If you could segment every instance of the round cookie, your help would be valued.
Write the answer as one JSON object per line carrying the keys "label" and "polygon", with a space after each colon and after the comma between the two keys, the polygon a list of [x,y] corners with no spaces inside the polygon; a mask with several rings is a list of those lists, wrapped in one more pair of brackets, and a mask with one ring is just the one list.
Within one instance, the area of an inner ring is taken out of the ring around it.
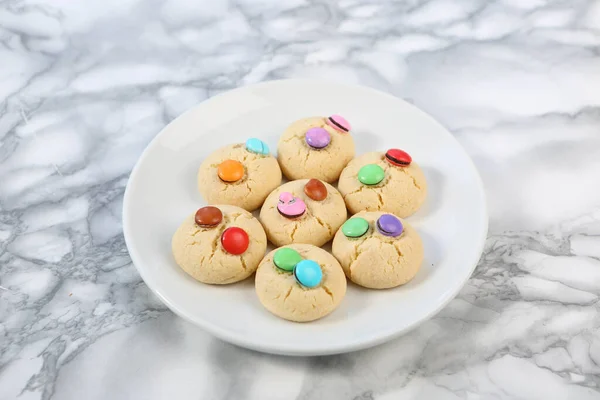
{"label": "round cookie", "polygon": [[[258,267],[255,279],[256,292],[260,301],[265,308],[276,316],[295,322],[307,322],[321,318],[331,313],[340,303],[345,295],[347,284],[344,273],[337,260],[329,253],[315,246],[304,244],[294,244],[277,249],[267,254]],[[276,266],[275,260],[285,269]],[[280,250],[287,254],[281,255]]]}
{"label": "round cookie", "polygon": [[284,175],[291,180],[307,178],[315,178],[330,183],[335,182],[346,165],[355,155],[355,147],[353,139],[349,132],[350,127],[346,120],[339,116],[334,115],[330,117],[314,117],[301,119],[291,124],[285,131],[281,137],[278,146],[278,159]]}
{"label": "round cookie", "polygon": [[[390,157],[380,152],[370,152],[353,159],[342,172],[339,179],[338,189],[344,198],[348,210],[353,214],[363,211],[386,211],[394,214],[402,218],[408,217],[416,212],[424,202],[427,194],[427,186],[424,174],[419,166],[410,160],[410,156],[398,149],[392,149],[387,152]],[[400,158],[402,154],[407,156],[410,161]]]}
{"label": "round cookie", "polygon": [[247,211],[235,206],[227,205],[205,206],[185,219],[172,237],[172,252],[176,262],[185,272],[200,282],[211,284],[227,284],[243,280],[254,272],[265,253],[267,245],[266,235],[259,221]]}
{"label": "round cookie", "polygon": [[346,222],[335,235],[332,246],[332,253],[339,261],[347,277],[355,283],[368,288],[377,289],[383,289],[395,287],[407,283],[416,275],[421,266],[424,256],[424,251],[421,239],[417,232],[405,222],[392,215],[381,212],[362,212],[355,215]]}
{"label": "round cookie", "polygon": [[197,177],[199,190],[203,197],[211,204],[226,204],[239,206],[249,211],[259,208],[269,193],[281,184],[282,174],[277,160],[269,154],[268,146],[258,139],[251,138],[244,144],[237,144],[229,145],[219,149],[208,156],[200,166]]}
{"label": "round cookie", "polygon": [[340,194],[333,186],[315,179],[303,179],[286,183],[269,194],[260,211],[260,219],[270,241],[277,246],[281,246],[293,243],[305,243],[314,245],[319,247],[331,240],[338,229],[346,219],[347,213],[344,201]]}

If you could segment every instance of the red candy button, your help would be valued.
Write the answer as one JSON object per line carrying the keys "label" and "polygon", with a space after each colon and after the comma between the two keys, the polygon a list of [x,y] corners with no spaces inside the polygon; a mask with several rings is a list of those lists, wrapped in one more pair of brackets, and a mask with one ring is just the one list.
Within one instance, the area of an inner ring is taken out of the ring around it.
{"label": "red candy button", "polygon": [[239,255],[245,252],[249,245],[249,237],[247,233],[242,229],[238,227],[230,227],[225,230],[222,234],[221,239],[221,243],[224,249],[229,253],[235,255]]}
{"label": "red candy button", "polygon": [[404,167],[409,166],[412,161],[412,159],[410,155],[404,151],[399,149],[389,149],[385,155],[387,161],[393,165],[400,166]]}

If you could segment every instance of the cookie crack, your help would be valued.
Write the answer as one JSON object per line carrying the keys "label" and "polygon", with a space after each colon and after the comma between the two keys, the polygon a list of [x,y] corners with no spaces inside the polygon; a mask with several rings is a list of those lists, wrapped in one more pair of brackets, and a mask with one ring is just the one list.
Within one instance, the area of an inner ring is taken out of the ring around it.
{"label": "cookie crack", "polygon": [[378,198],[378,210],[381,210],[383,207],[383,199],[381,193],[379,191],[375,191],[376,194]]}
{"label": "cookie crack", "polygon": [[396,246],[392,244],[392,246],[393,246],[395,250],[398,255],[398,256],[400,260],[403,256],[403,255],[400,249]]}
{"label": "cookie crack", "polygon": [[283,301],[284,305],[290,295],[293,289],[293,285],[292,287],[291,285],[285,296]]}
{"label": "cookie crack", "polygon": [[299,224],[294,224],[292,231],[290,235],[292,242],[294,242],[295,238],[296,231],[298,230],[299,226]]}
{"label": "cookie crack", "polygon": [[363,252],[368,251],[360,248],[363,243],[364,245],[364,241],[362,241],[355,244],[354,249],[354,258],[350,265],[348,270],[349,274],[349,278],[352,279],[352,270],[358,260],[359,257]]}
{"label": "cookie crack", "polygon": [[250,214],[251,215],[245,214],[240,214],[235,217],[234,217],[232,222],[236,223],[240,220],[246,220],[248,221],[253,220],[253,216]]}
{"label": "cookie crack", "polygon": [[301,139],[301,137],[300,136],[292,135],[292,136],[285,140],[283,140],[284,143],[288,143],[295,139]]}
{"label": "cookie crack", "polygon": [[401,171],[406,175],[411,178],[412,181],[414,186],[419,190],[421,190],[421,188],[412,174],[411,174],[404,168],[400,168]]}
{"label": "cookie crack", "polygon": [[248,195],[252,194],[252,189],[250,185],[251,181],[252,180],[248,179],[244,181],[244,183],[248,192]]}
{"label": "cookie crack", "polygon": [[218,232],[213,240],[211,244],[212,248],[212,251],[210,256],[207,262],[211,262],[214,257],[218,247],[220,239],[222,234],[226,228],[226,224],[222,224],[219,228]]}
{"label": "cookie crack", "polygon": [[331,227],[328,223],[321,220],[321,218],[314,214],[313,213],[313,217],[317,220],[318,224],[326,228],[330,236],[332,235],[332,231]]}
{"label": "cookie crack", "polygon": [[334,301],[334,297],[332,292],[327,286],[323,285],[322,287],[326,294],[327,293],[329,295],[333,303]]}
{"label": "cookie crack", "polygon": [[345,201],[346,197],[354,194],[362,192],[366,187],[367,186],[361,185],[358,190],[353,190],[355,191],[350,192],[343,196],[343,197]]}
{"label": "cookie crack", "polygon": [[411,175],[409,175],[412,181],[414,186],[418,189],[421,190],[421,188],[417,183],[416,179]]}
{"label": "cookie crack", "polygon": [[306,155],[304,161],[304,165],[306,165],[308,161],[308,159],[311,153],[310,149],[309,151],[306,152]]}

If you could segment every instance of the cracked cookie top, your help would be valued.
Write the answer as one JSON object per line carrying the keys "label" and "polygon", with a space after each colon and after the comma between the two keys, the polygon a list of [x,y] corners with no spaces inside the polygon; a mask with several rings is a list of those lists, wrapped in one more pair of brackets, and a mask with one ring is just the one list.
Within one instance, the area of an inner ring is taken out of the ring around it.
{"label": "cracked cookie top", "polygon": [[269,194],[260,211],[260,219],[263,224],[269,240],[277,246],[281,246],[293,243],[306,243],[321,246],[333,238],[334,234],[346,219],[347,213],[344,201],[340,193],[330,184],[312,179],[301,179],[284,184]]}
{"label": "cracked cookie top", "polygon": [[299,120],[292,123],[281,136],[278,146],[278,159],[284,175],[291,180],[309,178],[315,178],[329,183],[336,182],[342,170],[355,154],[355,147],[349,123],[340,116],[334,115],[328,118],[324,117],[312,117]]}
{"label": "cracked cookie top", "polygon": [[420,268],[424,258],[424,251],[421,239],[415,229],[407,223],[390,214],[382,212],[361,212],[352,217],[339,229],[334,238],[332,246],[332,253],[339,261],[347,277],[355,283],[368,288],[381,289],[395,287],[406,283],[414,277]]}
{"label": "cracked cookie top", "polygon": [[254,210],[260,207],[269,193],[281,184],[282,173],[277,160],[269,153],[268,146],[263,142],[252,137],[244,144],[240,143],[226,146],[217,150],[207,157],[201,165],[198,172],[198,189],[208,203],[236,205],[250,211]]}
{"label": "cracked cookie top", "polygon": [[338,188],[344,199],[348,210],[353,214],[363,211],[388,211],[402,218],[412,215],[420,208],[426,199],[427,191],[426,179],[419,165],[410,159],[406,153],[396,149],[391,149],[392,153],[388,152],[388,158],[383,152],[372,152],[364,154],[350,161],[341,173],[338,184]]}
{"label": "cracked cookie top", "polygon": [[[256,272],[255,287],[257,295],[262,305],[270,312],[284,319],[299,322],[308,322],[324,317],[337,308],[345,295],[347,286],[346,278],[338,261],[329,253],[315,246],[306,244],[293,244],[275,250],[266,255],[260,264]],[[313,274],[316,268],[318,273],[318,280],[308,276]],[[288,253],[281,257],[282,251]]]}
{"label": "cracked cookie top", "polygon": [[172,252],[176,262],[183,270],[195,279],[202,282],[212,284],[226,284],[235,282],[245,279],[255,271],[266,250],[267,242],[266,236],[261,224],[252,214],[236,206],[225,205],[206,206],[186,218],[174,234],[172,240]]}

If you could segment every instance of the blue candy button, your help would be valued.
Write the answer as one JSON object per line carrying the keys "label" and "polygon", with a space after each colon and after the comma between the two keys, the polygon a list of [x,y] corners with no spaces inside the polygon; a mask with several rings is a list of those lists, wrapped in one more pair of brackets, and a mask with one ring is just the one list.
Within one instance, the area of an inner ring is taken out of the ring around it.
{"label": "blue candy button", "polygon": [[294,275],[298,283],[303,286],[309,288],[313,288],[317,286],[321,283],[322,279],[322,271],[320,265],[314,261],[310,260],[302,260],[295,265],[294,271]]}
{"label": "blue candy button", "polygon": [[248,138],[245,144],[247,150],[251,152],[263,155],[268,155],[269,153],[269,149],[268,145],[259,139],[255,138]]}

